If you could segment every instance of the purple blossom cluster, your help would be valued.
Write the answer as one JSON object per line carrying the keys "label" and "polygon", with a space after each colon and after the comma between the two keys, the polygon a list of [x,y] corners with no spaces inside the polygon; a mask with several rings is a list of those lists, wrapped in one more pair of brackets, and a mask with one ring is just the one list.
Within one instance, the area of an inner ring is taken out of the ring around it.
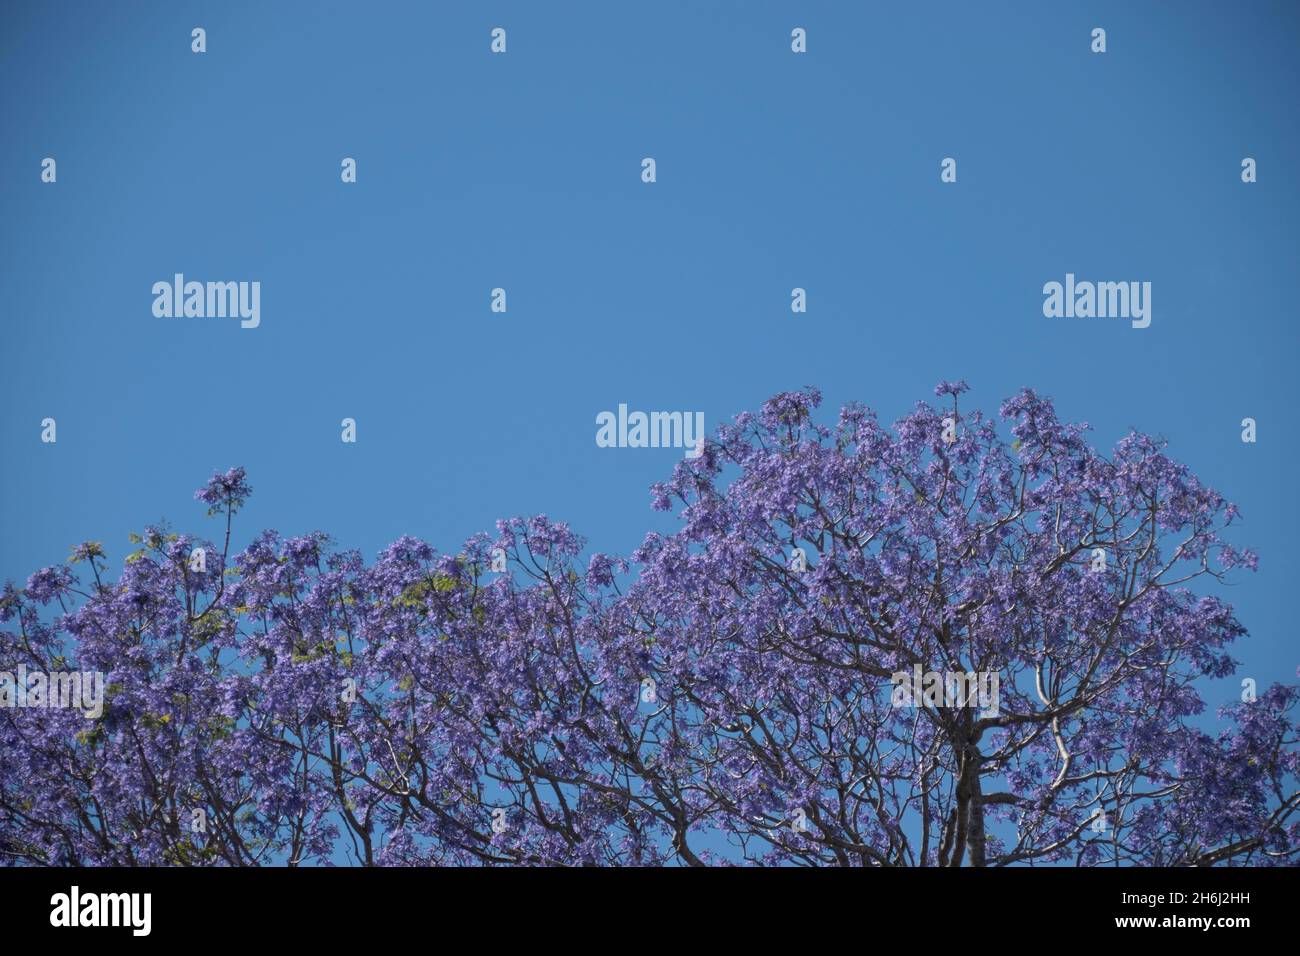
{"label": "purple blossom cluster", "polygon": [[[679,513],[677,532],[651,535],[626,559],[591,553],[571,528],[542,516],[512,519],[447,554],[412,536],[395,541],[371,564],[318,533],[290,539],[266,530],[231,554],[232,519],[251,492],[242,468],[215,475],[195,496],[224,522],[218,541],[147,527],[113,581],[98,543],[78,545],[68,566],[43,569],[0,595],[0,669],[104,672],[108,700],[97,721],[71,709],[0,707],[0,861],[15,865],[578,865],[770,864],[878,866],[1291,864],[1300,846],[1296,687],[1275,685],[1219,714],[1230,729],[1207,735],[1199,685],[1235,673],[1228,646],[1247,632],[1214,588],[1231,568],[1253,569],[1256,556],[1221,539],[1237,510],[1145,435],[1130,434],[1106,456],[1087,444],[1087,426],[1059,422],[1052,402],[1027,389],[1003,403],[997,420],[957,409],[965,382],[947,383],[890,428],[859,404],[843,407],[834,426],[816,423],[817,390],[789,391],[734,419],[652,491],[655,507]],[[893,704],[891,676],[915,668],[998,674],[998,711]]]}

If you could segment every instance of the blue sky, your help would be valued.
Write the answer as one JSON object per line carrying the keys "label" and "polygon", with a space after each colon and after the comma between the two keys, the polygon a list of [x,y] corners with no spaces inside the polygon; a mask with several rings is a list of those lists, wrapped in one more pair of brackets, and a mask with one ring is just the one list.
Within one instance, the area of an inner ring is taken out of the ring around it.
{"label": "blue sky", "polygon": [[[1296,676],[1292,594],[1300,569],[1297,541],[1294,287],[1297,247],[1296,6],[1286,3],[816,4],[662,2],[652,4],[8,3],[0,15],[0,293],[6,308],[0,350],[0,579],[22,579],[84,539],[103,540],[115,565],[129,549],[126,534],[160,518],[213,535],[193,492],[213,470],[244,464],[256,493],[237,524],[237,545],[265,526],[293,535],[321,528],[369,556],[405,532],[448,550],[501,517],[541,512],[571,523],[597,549],[625,553],[673,519],[649,511],[648,485],[668,475],[680,451],[597,448],[594,417],[604,409],[703,410],[708,428],[784,389],[817,384],[829,409],[860,399],[892,421],[945,378],[970,381],[964,406],[990,409],[1025,384],[1056,397],[1063,418],[1090,421],[1103,448],[1134,427],[1168,437],[1172,452],[1243,508],[1238,541],[1261,552],[1261,571],[1238,576],[1229,596],[1252,634],[1234,652],[1261,685]],[[1151,281],[1153,324],[1141,331],[1118,319],[1045,319],[1041,287],[1070,271],[1082,279]],[[260,280],[262,324],[154,317],[150,287],[179,271],[196,280]],[[490,55],[489,30],[507,29],[508,54]],[[958,159],[958,183],[940,183],[940,159]],[[491,288],[507,289],[509,313],[489,312]],[[790,30],[807,29],[809,53],[791,54]],[[807,288],[808,313],[790,313],[792,287]],[[57,418],[58,444],[40,443],[40,421]],[[39,182],[43,157],[58,159],[58,183]],[[340,183],[342,157],[358,160],[358,183]],[[339,441],[341,418],[357,419],[358,443]],[[1240,442],[1244,416],[1258,420],[1258,444]],[[208,53],[190,52],[192,27],[207,29]],[[1214,705],[1237,697],[1235,681],[1206,694]],[[1090,53],[1090,30],[1107,29],[1107,53]],[[1241,183],[1240,161],[1257,159],[1259,182]],[[656,158],[658,182],[640,182],[644,156]]]}

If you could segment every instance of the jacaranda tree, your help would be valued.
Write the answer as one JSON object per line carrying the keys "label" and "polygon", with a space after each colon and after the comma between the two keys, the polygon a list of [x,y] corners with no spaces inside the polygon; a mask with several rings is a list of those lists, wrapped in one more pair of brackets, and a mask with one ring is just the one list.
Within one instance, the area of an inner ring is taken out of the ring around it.
{"label": "jacaranda tree", "polygon": [[1085,426],[1060,423],[1051,402],[1026,389],[1001,406],[1002,423],[958,409],[965,383],[939,385],[938,397],[887,429],[865,407],[845,406],[834,427],[815,423],[816,390],[782,394],[723,428],[653,493],[656,508],[680,510],[680,531],[651,536],[626,560],[591,553],[567,526],[539,517],[506,521],[449,555],[405,536],[369,564],[318,534],[286,539],[268,530],[232,555],[232,521],[251,491],[240,468],[216,475],[196,494],[219,522],[216,540],[147,527],[113,581],[100,544],[79,545],[69,566],[44,568],[0,598],[0,671],[102,672],[107,686],[102,716],[52,707],[0,707],[0,860],[33,865],[482,864],[715,864],[986,866],[1025,863],[1209,865],[1292,863],[1300,846],[1296,687],[1275,685],[1223,710],[1233,729],[1207,735],[1198,681],[1234,674],[1228,646],[1247,632],[1214,589],[1229,571],[1254,568],[1256,556],[1223,540],[1237,510],[1144,435],[1130,434],[1107,456],[1088,446]]}

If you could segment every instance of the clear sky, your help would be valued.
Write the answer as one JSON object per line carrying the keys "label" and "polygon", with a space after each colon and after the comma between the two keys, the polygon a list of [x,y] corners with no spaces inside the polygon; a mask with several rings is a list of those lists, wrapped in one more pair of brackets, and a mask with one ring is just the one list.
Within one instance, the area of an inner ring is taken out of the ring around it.
{"label": "clear sky", "polygon": [[[963,406],[990,409],[1025,384],[1056,397],[1062,418],[1088,421],[1105,449],[1132,427],[1167,436],[1173,453],[1243,508],[1237,541],[1261,552],[1260,573],[1238,575],[1229,596],[1252,635],[1234,651],[1259,684],[1294,679],[1298,658],[1292,601],[1300,571],[1296,488],[1297,47],[1300,19],[1295,3],[798,3],[657,1],[651,3],[6,3],[0,13],[0,578],[22,580],[84,539],[103,540],[115,567],[129,549],[126,534],[164,516],[179,527],[215,535],[191,493],[214,471],[242,463],[256,492],[236,527],[238,547],[263,526],[294,535],[321,528],[369,557],[404,532],[450,550],[500,517],[541,512],[569,522],[599,550],[626,553],[672,518],[650,512],[648,485],[668,476],[680,450],[597,448],[595,415],[618,408],[703,411],[708,429],[781,390],[815,383],[833,410],[855,398],[894,420],[945,378],[971,382]],[[259,280],[262,323],[154,317],[151,286],[180,272],[195,280]],[[1043,284],[1065,278],[1152,282],[1152,323],[1043,317]],[[1206,691],[1212,705],[1238,696],[1231,680]],[[489,32],[507,29],[507,54],[491,55]],[[488,310],[493,287],[507,289],[508,313]],[[358,183],[340,182],[342,158],[357,159]],[[958,182],[940,183],[942,158],[957,159]],[[807,54],[790,52],[792,28],[807,29]],[[1257,159],[1258,183],[1241,182],[1242,157]],[[808,313],[790,312],[794,286],[807,289]],[[357,420],[357,444],[339,441],[343,417]],[[1258,420],[1258,443],[1239,440],[1245,416]],[[44,417],[57,419],[57,444],[40,443]],[[57,159],[57,183],[40,182],[42,158]],[[207,29],[207,53],[191,53],[193,27]],[[657,183],[641,182],[642,158],[657,160]],[[1096,26],[1107,29],[1107,52],[1089,50]]]}

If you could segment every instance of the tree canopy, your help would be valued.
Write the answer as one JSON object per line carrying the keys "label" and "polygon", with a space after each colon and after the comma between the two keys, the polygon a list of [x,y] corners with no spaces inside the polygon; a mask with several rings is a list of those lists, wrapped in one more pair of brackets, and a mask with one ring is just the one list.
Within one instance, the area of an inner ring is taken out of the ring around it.
{"label": "tree canopy", "polygon": [[[783,393],[725,425],[653,491],[654,507],[679,513],[676,532],[650,535],[626,558],[591,552],[570,527],[542,516],[506,520],[447,554],[412,536],[396,540],[371,563],[320,533],[288,538],[266,530],[232,554],[233,519],[251,492],[243,468],[216,474],[195,494],[221,522],[217,540],[148,527],[113,581],[104,548],[91,542],[0,596],[0,670],[102,672],[106,699],[97,719],[70,708],[0,707],[0,861],[36,865],[480,864],[977,866],[1039,863],[1181,865],[1292,863],[1300,843],[1294,686],[1274,685],[1223,710],[1231,728],[1212,736],[1197,727],[1204,679],[1234,674],[1229,648],[1247,630],[1216,592],[1228,573],[1253,570],[1257,556],[1224,538],[1238,510],[1146,434],[1129,434],[1106,455],[1088,445],[1086,425],[1061,423],[1051,401],[1025,388],[990,417],[960,409],[960,381],[889,427],[855,403],[820,425],[816,389]],[[915,672],[997,676],[995,705],[899,698],[898,676]]]}

